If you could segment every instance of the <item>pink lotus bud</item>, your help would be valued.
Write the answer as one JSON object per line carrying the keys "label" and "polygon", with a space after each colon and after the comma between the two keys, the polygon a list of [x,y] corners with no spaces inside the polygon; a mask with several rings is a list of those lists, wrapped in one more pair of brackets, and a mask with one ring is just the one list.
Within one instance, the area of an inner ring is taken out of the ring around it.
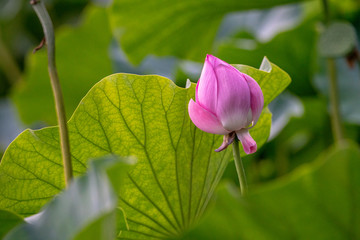
{"label": "pink lotus bud", "polygon": [[201,75],[196,87],[196,102],[191,99],[189,103],[188,109],[191,120],[199,129],[209,133],[224,135],[224,141],[221,147],[215,151],[224,150],[228,145],[232,143],[236,133],[237,137],[241,142],[246,153],[250,154],[255,152],[257,148],[256,143],[247,130],[255,125],[261,113],[264,103],[263,95],[260,87],[254,79],[238,70],[229,64],[211,55],[207,55]]}

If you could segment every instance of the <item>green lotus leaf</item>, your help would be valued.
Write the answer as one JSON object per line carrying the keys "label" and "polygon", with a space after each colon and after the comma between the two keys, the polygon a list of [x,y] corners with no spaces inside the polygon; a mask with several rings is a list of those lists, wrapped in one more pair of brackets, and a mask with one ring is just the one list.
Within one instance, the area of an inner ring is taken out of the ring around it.
{"label": "green lotus leaf", "polygon": [[[222,136],[205,133],[194,126],[189,117],[187,109],[189,101],[195,94],[195,83],[187,88],[178,87],[169,79],[155,75],[143,76],[129,74],[115,74],[105,78],[94,86],[82,100],[68,123],[74,174],[79,175],[86,171],[88,159],[110,154],[116,154],[120,156],[135,156],[138,160],[135,167],[120,185],[113,185],[120,197],[119,205],[126,216],[128,228],[121,230],[121,238],[141,238],[145,236],[160,238],[179,235],[199,220],[206,208],[227,164],[231,158],[231,148],[218,154],[214,151],[222,142]],[[38,131],[26,130],[13,141],[6,151],[0,165],[0,207],[11,210],[25,216],[37,213],[43,205],[64,188],[63,172],[57,127],[49,127]],[[279,93],[279,86],[284,87],[290,80],[288,75],[275,65],[265,60],[268,72],[244,66],[240,67],[244,72],[248,72],[264,89],[264,95],[267,103]],[[271,123],[271,113],[265,108],[256,126],[249,131],[260,147],[265,142],[269,135]],[[266,83],[272,83],[273,88],[266,87]]]}

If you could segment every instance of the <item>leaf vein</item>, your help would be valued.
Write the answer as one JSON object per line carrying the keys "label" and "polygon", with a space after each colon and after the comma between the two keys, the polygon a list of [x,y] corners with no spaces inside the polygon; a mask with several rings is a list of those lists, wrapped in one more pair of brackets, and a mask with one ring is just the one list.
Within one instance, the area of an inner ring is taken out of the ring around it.
{"label": "leaf vein", "polygon": [[130,179],[139,191],[140,192],[141,192],[146,199],[148,199],[149,202],[160,212],[172,227],[177,231],[179,230],[175,227],[175,226],[166,215],[151,199],[140,187],[136,182],[131,176],[129,173],[128,175]]}
{"label": "leaf vein", "polygon": [[144,216],[159,226],[167,232],[172,235],[175,235],[175,233],[174,233],[170,230],[165,227],[159,222],[155,219],[153,218],[143,211],[139,209],[125,200],[124,198],[120,197],[120,200],[125,203],[125,204],[131,208]]}

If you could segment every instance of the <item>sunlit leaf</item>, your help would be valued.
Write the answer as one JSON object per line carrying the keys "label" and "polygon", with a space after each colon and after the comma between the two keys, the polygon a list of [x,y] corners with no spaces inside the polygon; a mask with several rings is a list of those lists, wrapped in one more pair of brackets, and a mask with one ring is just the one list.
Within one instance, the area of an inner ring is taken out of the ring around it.
{"label": "sunlit leaf", "polygon": [[[121,231],[121,236],[125,238],[140,238],[146,236],[161,237],[178,235],[199,219],[204,211],[220,178],[231,156],[231,149],[217,154],[214,150],[219,147],[222,141],[222,136],[205,133],[195,127],[190,120],[187,109],[190,98],[194,98],[195,83],[188,88],[177,87],[171,80],[158,76],[143,76],[128,74],[114,74],[104,79],[94,86],[81,102],[68,124],[74,172],[80,174],[86,171],[87,159],[112,153],[122,156],[136,156],[138,161],[135,168],[130,173],[121,186],[114,186],[120,195],[120,207],[124,210],[130,231]],[[0,183],[3,187],[0,191],[0,207],[8,208],[23,215],[35,214],[43,205],[63,188],[63,171],[60,154],[57,128],[53,127],[36,131],[26,130],[12,143],[6,151],[0,166]],[[289,83],[289,75],[265,60],[273,68],[269,73],[244,66],[240,68],[254,77],[263,87],[267,102],[278,93],[278,89],[284,86],[282,82]],[[256,126],[251,129],[251,134],[257,142],[259,147],[265,142],[269,135],[272,115],[265,109]],[[265,87],[268,81],[273,83],[274,88]]]}
{"label": "sunlit leaf", "polygon": [[266,106],[277,96],[284,91],[286,87],[290,84],[291,80],[290,76],[286,73],[280,68],[274,64],[273,64],[265,57],[262,62],[260,68],[260,72],[258,69],[249,67],[245,65],[237,65],[239,64],[234,65],[238,70],[251,76],[259,83],[263,92],[264,98],[264,105]]}

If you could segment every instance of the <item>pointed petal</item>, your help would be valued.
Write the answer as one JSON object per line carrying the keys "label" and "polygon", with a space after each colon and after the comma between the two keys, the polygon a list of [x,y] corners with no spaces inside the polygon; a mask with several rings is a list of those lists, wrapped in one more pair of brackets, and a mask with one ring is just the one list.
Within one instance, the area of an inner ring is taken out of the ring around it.
{"label": "pointed petal", "polygon": [[216,116],[202,107],[202,106],[195,102],[194,102],[192,98],[189,103],[188,108],[189,115],[192,121],[197,127],[203,131],[210,133],[224,135],[229,133],[229,131],[225,130],[222,126],[220,121],[218,120]]}
{"label": "pointed petal", "polygon": [[235,132],[232,132],[232,133],[225,135],[224,134],[223,141],[222,145],[219,148],[214,151],[219,152],[220,152],[226,149],[229,145],[233,143],[234,140],[236,135]]}
{"label": "pointed petal", "polygon": [[236,132],[238,138],[242,144],[244,150],[246,154],[251,154],[257,151],[257,145],[254,139],[252,138],[247,129],[242,129]]}
{"label": "pointed petal", "polygon": [[196,87],[196,102],[206,109],[207,110],[215,114],[217,102],[217,97],[218,85],[215,73],[213,69],[213,56],[209,55],[207,55],[202,71],[201,75]]}
{"label": "pointed petal", "polygon": [[232,66],[228,64],[223,64],[223,61],[219,60],[214,67],[214,68],[218,81],[217,109],[215,113],[218,117],[225,129],[230,131],[234,131],[238,130],[247,126],[252,122],[248,120],[250,106],[250,93],[249,86],[246,80],[243,76],[237,69]]}
{"label": "pointed petal", "polygon": [[250,104],[251,108],[253,125],[255,125],[260,116],[261,113],[264,105],[264,99],[262,91],[258,83],[251,77],[245,74],[243,74],[248,84],[250,91],[250,99],[251,103]]}
{"label": "pointed petal", "polygon": [[206,59],[210,65],[211,64],[213,67],[213,68],[217,66],[218,65],[224,65],[229,67],[232,66],[228,63],[212,55],[208,54],[207,53]]}

